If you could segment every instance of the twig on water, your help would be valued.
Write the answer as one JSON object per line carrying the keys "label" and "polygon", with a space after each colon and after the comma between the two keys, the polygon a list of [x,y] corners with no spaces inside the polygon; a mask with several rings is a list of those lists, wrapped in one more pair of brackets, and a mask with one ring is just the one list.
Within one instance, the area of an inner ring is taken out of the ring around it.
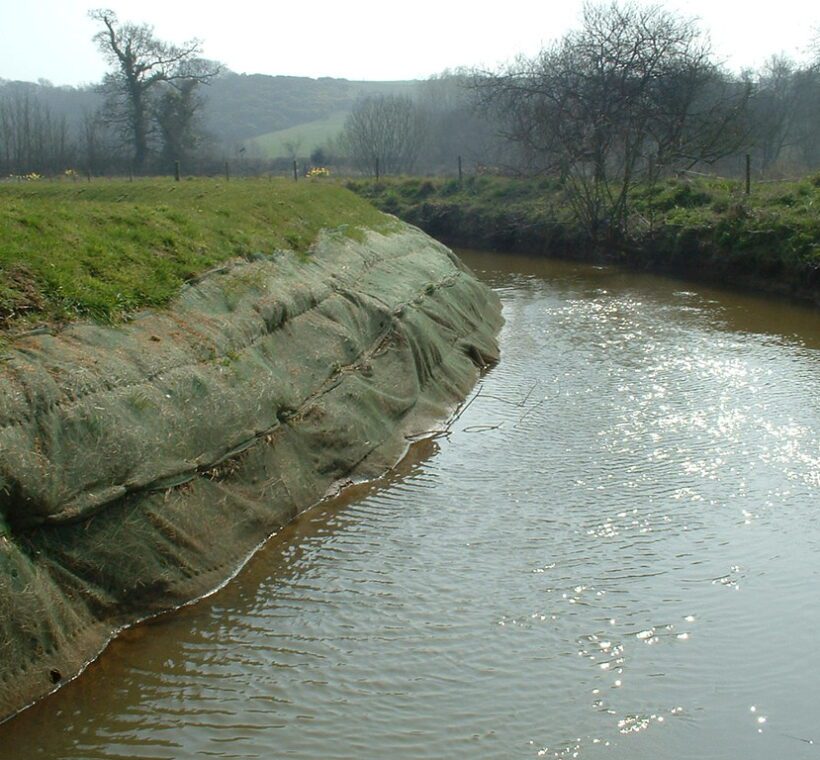
{"label": "twig on water", "polygon": [[782,736],[810,745],[814,745],[814,739],[807,739],[781,732],[779,732]]}
{"label": "twig on water", "polygon": [[526,405],[527,402],[541,381],[536,381],[522,400],[516,401],[499,396],[489,394],[485,394],[485,397],[518,407],[520,408]]}
{"label": "twig on water", "polygon": [[518,427],[527,417],[544,404],[547,398],[545,397],[524,411],[517,421],[515,426]]}
{"label": "twig on water", "polygon": [[450,421],[446,427],[449,431],[455,423],[481,394],[483,390],[483,384],[479,383],[477,392],[475,394],[458,412]]}
{"label": "twig on water", "polygon": [[487,424],[482,424],[469,426],[463,429],[463,432],[470,433],[483,432],[500,429],[503,425],[503,422],[498,424],[493,425]]}
{"label": "twig on water", "polygon": [[480,382],[477,391],[472,398],[461,407],[458,412],[447,424],[443,429],[437,429],[425,431],[415,434],[405,436],[405,440],[414,441],[425,439],[435,440],[441,438],[449,438],[452,433],[452,427],[455,423],[476,399],[481,394],[483,387]]}

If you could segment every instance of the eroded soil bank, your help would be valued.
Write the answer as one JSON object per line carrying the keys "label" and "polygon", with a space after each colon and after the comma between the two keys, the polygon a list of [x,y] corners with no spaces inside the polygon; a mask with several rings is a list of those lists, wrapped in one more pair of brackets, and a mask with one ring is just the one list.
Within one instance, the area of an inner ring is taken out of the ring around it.
{"label": "eroded soil bank", "polygon": [[18,338],[3,354],[0,370],[0,717],[6,718],[76,675],[123,626],[204,595],[225,581],[264,539],[343,481],[373,476],[391,466],[404,453],[408,438],[428,431],[464,397],[482,367],[497,360],[496,334],[501,322],[498,298],[467,271],[450,251],[414,228],[402,226],[387,234],[324,233],[308,256],[285,252],[232,263],[187,287],[167,311],[152,313],[119,328],[80,323],[59,331]]}

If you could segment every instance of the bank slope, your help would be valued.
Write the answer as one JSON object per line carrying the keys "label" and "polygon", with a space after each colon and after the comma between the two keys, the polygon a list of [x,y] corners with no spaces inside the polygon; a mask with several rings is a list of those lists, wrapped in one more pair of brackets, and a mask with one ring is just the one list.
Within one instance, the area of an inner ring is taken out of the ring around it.
{"label": "bank slope", "polygon": [[820,175],[799,181],[754,184],[748,197],[739,181],[699,178],[674,178],[633,191],[629,235],[617,245],[594,245],[572,212],[572,205],[557,179],[528,180],[486,176],[470,176],[463,181],[411,178],[375,182],[364,180],[349,182],[349,186],[387,212],[393,213],[452,245],[621,264],[789,296],[820,305]]}
{"label": "bank slope", "polygon": [[224,581],[265,538],[342,481],[378,474],[401,457],[411,437],[429,430],[466,396],[481,368],[497,359],[498,300],[443,246],[412,227],[376,215],[376,225],[325,229],[305,252],[265,249],[233,259],[189,284],[162,309],[144,312],[122,324],[103,325],[86,321],[9,338],[0,363],[0,717],[8,716],[76,675],[120,627],[203,595]]}

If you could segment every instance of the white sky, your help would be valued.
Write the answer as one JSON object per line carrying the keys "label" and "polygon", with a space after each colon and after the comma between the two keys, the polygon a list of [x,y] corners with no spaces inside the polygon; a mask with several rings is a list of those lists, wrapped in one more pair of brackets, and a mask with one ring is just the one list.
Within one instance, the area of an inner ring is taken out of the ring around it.
{"label": "white sky", "polygon": [[[204,43],[204,56],[220,61],[236,72],[379,80],[423,78],[451,66],[495,65],[520,53],[531,54],[578,23],[582,0],[507,0],[485,4],[477,0],[418,0],[402,5],[384,0],[304,0],[300,2],[237,0],[219,4],[205,0],[107,0],[121,20],[152,23],[159,38],[176,43],[198,36]],[[95,3],[72,0],[0,0],[0,78],[34,81],[41,77],[60,85],[98,82],[106,68],[91,40],[96,28],[86,13]],[[733,69],[759,65],[771,54],[784,52],[800,58],[820,28],[820,8],[810,0],[779,0],[770,4],[755,0],[671,0],[662,4],[673,11],[700,18],[701,27],[709,31],[717,56]]]}

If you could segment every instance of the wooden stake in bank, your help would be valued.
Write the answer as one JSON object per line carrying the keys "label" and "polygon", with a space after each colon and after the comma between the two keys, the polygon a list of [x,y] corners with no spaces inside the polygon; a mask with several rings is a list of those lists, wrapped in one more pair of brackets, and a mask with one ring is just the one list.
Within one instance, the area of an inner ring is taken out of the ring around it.
{"label": "wooden stake in bank", "polygon": [[462,157],[460,154],[458,157],[458,180],[460,185],[462,182],[463,177],[462,164]]}
{"label": "wooden stake in bank", "polygon": [[174,170],[174,177],[176,182],[180,182],[180,163],[177,159],[177,161],[175,161]]}
{"label": "wooden stake in bank", "polygon": [[298,181],[298,175],[297,162],[295,159],[293,162],[293,177],[295,182]]}
{"label": "wooden stake in bank", "polygon": [[751,158],[750,154],[746,154],[745,159],[745,194],[750,196],[751,182]]}

